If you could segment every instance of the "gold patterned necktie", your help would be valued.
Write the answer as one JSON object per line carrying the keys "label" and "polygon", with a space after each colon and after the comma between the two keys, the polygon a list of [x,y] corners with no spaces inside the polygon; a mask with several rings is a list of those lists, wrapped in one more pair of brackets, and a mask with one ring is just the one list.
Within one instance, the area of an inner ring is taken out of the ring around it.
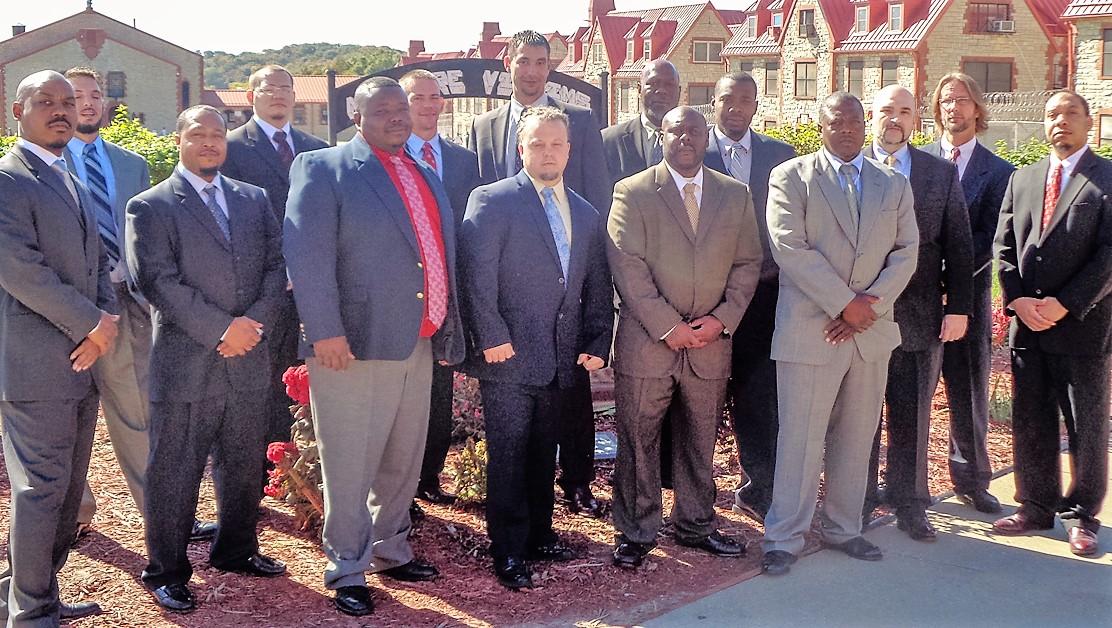
{"label": "gold patterned necktie", "polygon": [[693,231],[697,233],[700,209],[696,196],[696,192],[698,185],[693,182],[689,182],[683,187],[684,195],[684,203],[688,217],[692,227]]}
{"label": "gold patterned necktie", "polygon": [[853,210],[855,217],[860,211],[860,207],[856,185],[856,180],[858,172],[857,167],[853,164],[846,163],[839,166],[839,171],[843,176],[845,180],[845,192],[849,206]]}
{"label": "gold patterned necktie", "polygon": [[897,168],[898,159],[895,156],[890,154],[885,159],[885,164],[893,169]]}

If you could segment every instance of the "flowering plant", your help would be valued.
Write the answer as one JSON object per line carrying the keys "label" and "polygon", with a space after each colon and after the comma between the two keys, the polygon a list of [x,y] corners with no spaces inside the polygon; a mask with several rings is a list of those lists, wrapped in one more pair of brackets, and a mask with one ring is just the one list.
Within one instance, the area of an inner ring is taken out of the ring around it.
{"label": "flowering plant", "polygon": [[282,377],[288,394],[295,403],[289,408],[295,420],[291,428],[291,441],[270,443],[267,450],[267,458],[275,467],[267,473],[270,479],[263,491],[268,497],[283,501],[295,509],[300,530],[307,530],[319,523],[323,516],[323,480],[309,402],[309,381],[307,368],[302,365],[288,368]]}
{"label": "flowering plant", "polygon": [[301,365],[294,367],[289,367],[282,377],[282,381],[286,386],[286,393],[297,405],[306,405],[310,403],[309,390],[309,380],[307,366]]}
{"label": "flowering plant", "polygon": [[1007,341],[1008,331],[1010,323],[1009,317],[1005,314],[1003,306],[998,305],[994,305],[992,313],[992,331],[991,335],[993,348],[998,348],[1003,347]]}

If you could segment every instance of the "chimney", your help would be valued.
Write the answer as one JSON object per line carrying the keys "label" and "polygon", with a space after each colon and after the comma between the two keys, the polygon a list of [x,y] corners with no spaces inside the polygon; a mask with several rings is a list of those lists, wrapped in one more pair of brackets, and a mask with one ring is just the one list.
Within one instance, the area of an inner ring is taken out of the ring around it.
{"label": "chimney", "polygon": [[615,4],[614,0],[590,0],[588,10],[588,23],[593,25],[597,17],[604,16],[611,12],[615,11]]}
{"label": "chimney", "polygon": [[21,24],[17,24],[12,26],[12,36],[14,37],[23,34],[26,30],[25,25]]}
{"label": "chimney", "polygon": [[480,41],[484,42],[488,42],[492,41],[494,37],[500,35],[500,27],[498,22],[483,22],[483,27]]}
{"label": "chimney", "polygon": [[410,40],[409,44],[407,57],[414,58],[416,57],[425,50],[425,46],[423,40]]}

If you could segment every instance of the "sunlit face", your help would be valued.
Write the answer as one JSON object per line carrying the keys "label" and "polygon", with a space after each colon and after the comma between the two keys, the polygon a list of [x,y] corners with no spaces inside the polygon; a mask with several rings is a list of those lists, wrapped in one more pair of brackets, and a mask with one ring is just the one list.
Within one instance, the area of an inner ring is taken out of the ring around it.
{"label": "sunlit face", "polygon": [[74,90],[77,113],[76,131],[83,134],[92,134],[97,132],[101,126],[106,109],[106,102],[97,81],[91,77],[85,76],[75,76],[68,80]]}
{"label": "sunlit face", "polygon": [[642,78],[640,89],[641,93],[642,108],[648,119],[659,126],[665,114],[678,105],[680,96],[680,87],[678,74],[671,64],[658,64],[648,69]]}
{"label": "sunlit face", "polygon": [[873,104],[873,133],[883,147],[897,147],[907,143],[914,131],[917,121],[917,117],[914,98],[909,91],[902,89],[891,89],[879,93]]}
{"label": "sunlit face", "polygon": [[693,109],[674,109],[665,116],[662,126],[663,136],[663,155],[668,164],[681,173],[691,173],[701,168],[708,142],[708,132],[706,120]]}
{"label": "sunlit face", "polygon": [[252,105],[256,115],[276,127],[282,127],[290,120],[292,111],[296,100],[292,77],[286,72],[281,70],[273,70],[263,77],[259,85],[247,93],[248,100]]}
{"label": "sunlit face", "polygon": [[67,80],[60,78],[43,82],[24,102],[13,103],[12,109],[14,118],[19,121],[21,136],[28,141],[60,155],[74,133],[74,123],[77,117],[74,90]]}
{"label": "sunlit face", "polygon": [[964,83],[957,80],[953,80],[943,85],[939,93],[939,102],[942,124],[945,130],[953,135],[965,133],[971,128],[975,128],[980,117],[977,107]]}
{"label": "sunlit face", "polygon": [[407,95],[400,86],[385,86],[374,89],[365,100],[362,107],[354,114],[353,119],[360,133],[369,145],[391,152],[395,152],[401,149],[411,134],[412,126]]}
{"label": "sunlit face", "polygon": [[520,103],[530,104],[538,100],[544,93],[550,69],[548,53],[543,46],[524,46],[511,57],[504,57],[504,63],[506,68],[510,73],[514,96]]}
{"label": "sunlit face", "polygon": [[437,132],[439,118],[445,107],[445,100],[442,95],[437,81],[432,79],[419,79],[410,82],[407,89],[407,93],[413,132],[422,137],[430,137]]}
{"label": "sunlit face", "polygon": [[1086,113],[1084,105],[1080,99],[1070,93],[1057,93],[1045,105],[1044,129],[1047,139],[1054,147],[1056,152],[1060,155],[1069,155],[1085,144],[1093,123],[1091,116]]}
{"label": "sunlit face", "polygon": [[714,105],[718,126],[729,136],[736,139],[742,137],[749,128],[757,109],[756,86],[746,81],[723,80],[719,85],[715,96]]}
{"label": "sunlit face", "polygon": [[189,171],[209,180],[217,174],[226,157],[226,128],[223,118],[218,114],[208,111],[202,111],[191,119],[178,135],[177,141],[180,151],[180,159],[183,166]]}
{"label": "sunlit face", "polygon": [[540,120],[534,117],[525,117],[519,136],[520,140],[519,148],[523,167],[530,176],[541,181],[553,183],[560,181],[570,155],[571,144],[568,138],[568,127],[559,120]]}
{"label": "sunlit face", "polygon": [[863,108],[858,101],[847,99],[834,106],[828,114],[820,117],[820,129],[824,146],[833,154],[845,162],[852,161],[861,151],[865,136],[865,124]]}

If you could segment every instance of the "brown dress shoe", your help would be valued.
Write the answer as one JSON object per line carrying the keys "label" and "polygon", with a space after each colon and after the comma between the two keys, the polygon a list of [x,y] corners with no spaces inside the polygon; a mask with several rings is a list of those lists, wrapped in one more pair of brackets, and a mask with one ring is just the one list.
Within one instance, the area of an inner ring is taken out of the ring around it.
{"label": "brown dress shoe", "polygon": [[1011,515],[996,520],[993,524],[993,531],[998,534],[1007,535],[1019,535],[1038,530],[1045,530],[1053,528],[1053,519],[1046,521],[1037,519],[1027,511],[1021,508]]}
{"label": "brown dress shoe", "polygon": [[1069,529],[1068,534],[1069,545],[1072,553],[1079,556],[1091,556],[1097,553],[1098,545],[1097,534],[1079,525]]}

